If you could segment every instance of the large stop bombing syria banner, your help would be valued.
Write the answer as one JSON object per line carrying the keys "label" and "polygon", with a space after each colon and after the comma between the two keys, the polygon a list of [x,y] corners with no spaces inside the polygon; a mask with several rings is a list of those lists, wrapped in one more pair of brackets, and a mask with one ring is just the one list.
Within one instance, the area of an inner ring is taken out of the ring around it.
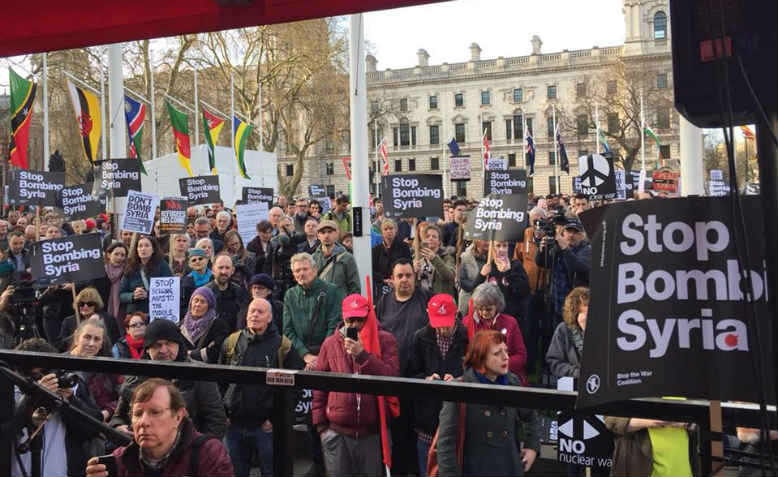
{"label": "large stop bombing syria banner", "polygon": [[[768,402],[775,403],[776,351],[774,347],[775,317],[768,314],[767,276],[761,205],[759,198],[743,197],[746,231],[740,233],[739,222],[731,220],[731,205],[728,198],[683,198],[616,203],[585,212],[580,215],[592,240],[592,259],[590,301],[577,407],[584,408],[611,401],[640,397],[682,396],[692,398],[757,402],[759,393],[752,360],[758,355],[762,358],[762,379]],[[751,260],[740,269],[736,247],[737,237],[748,240]],[[754,320],[747,304],[746,272],[752,280]]]}

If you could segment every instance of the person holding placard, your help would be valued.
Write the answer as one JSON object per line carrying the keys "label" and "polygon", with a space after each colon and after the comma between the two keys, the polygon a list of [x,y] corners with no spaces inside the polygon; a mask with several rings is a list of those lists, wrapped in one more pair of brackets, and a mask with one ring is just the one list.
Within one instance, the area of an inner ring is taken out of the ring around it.
{"label": "person holding placard", "polygon": [[477,284],[480,272],[486,263],[488,258],[489,242],[484,240],[474,240],[466,249],[461,257],[459,273],[459,295],[458,300],[460,313],[464,316],[467,312],[470,297]]}
{"label": "person holding placard", "polygon": [[505,298],[505,313],[516,318],[526,339],[535,339],[534,332],[531,332],[527,318],[529,299],[529,282],[528,277],[520,260],[511,261],[509,255],[509,243],[505,241],[491,241],[492,253],[492,261],[484,264],[475,280],[476,286],[484,282],[496,283]]}
{"label": "person holding placard", "polygon": [[127,305],[127,313],[138,310],[148,313],[148,298],[149,282],[151,277],[168,277],[173,275],[166,261],[161,256],[155,238],[148,236],[141,236],[138,240],[127,264],[120,286],[120,301]]}
{"label": "person holding placard", "polygon": [[188,310],[181,324],[181,333],[188,341],[189,349],[188,354],[191,359],[213,364],[217,362],[223,341],[230,333],[229,325],[223,320],[219,319],[216,300],[212,290],[204,286],[196,289],[190,298]]}
{"label": "person holding placard", "polygon": [[414,271],[416,272],[418,285],[425,291],[432,294],[446,293],[452,296],[456,296],[455,281],[455,260],[452,247],[442,247],[440,228],[434,225],[428,225],[422,236],[423,241],[417,255],[414,258]]}

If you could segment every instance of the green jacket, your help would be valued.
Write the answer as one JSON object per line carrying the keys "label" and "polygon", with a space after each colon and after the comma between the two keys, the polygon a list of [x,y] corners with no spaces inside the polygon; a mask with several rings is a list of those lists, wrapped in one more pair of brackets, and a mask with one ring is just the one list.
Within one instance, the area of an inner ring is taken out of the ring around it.
{"label": "green jacket", "polygon": [[321,345],[325,338],[332,334],[342,321],[341,307],[345,292],[339,288],[320,279],[316,278],[309,289],[305,289],[298,284],[287,291],[284,298],[283,319],[283,333],[291,342],[294,348],[302,358],[309,353],[318,355]]}
{"label": "green jacket", "polygon": [[324,256],[320,245],[313,254],[313,258],[317,267],[318,277],[327,282],[335,285],[347,295],[361,292],[359,275],[356,263],[353,255],[346,250],[342,245],[336,243],[332,255],[328,258]]}
{"label": "green jacket", "polygon": [[331,220],[335,222],[338,226],[340,231],[341,237],[344,233],[348,233],[352,232],[352,220],[351,211],[349,210],[344,211],[342,219],[338,219],[337,215],[333,209],[332,209],[322,216],[322,220]]}

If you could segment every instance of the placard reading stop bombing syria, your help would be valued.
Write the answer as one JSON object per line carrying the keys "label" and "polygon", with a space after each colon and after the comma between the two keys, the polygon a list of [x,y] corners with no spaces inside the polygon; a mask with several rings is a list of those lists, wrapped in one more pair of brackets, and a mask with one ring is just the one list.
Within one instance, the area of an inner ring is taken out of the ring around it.
{"label": "placard reading stop bombing syria", "polygon": [[512,194],[510,195],[492,195],[481,200],[475,208],[469,212],[465,230],[465,239],[472,240],[518,241],[523,239],[524,231],[528,224],[527,204],[528,200],[526,194]]}
{"label": "placard reading stop bombing syria", "polygon": [[[756,336],[775,337],[775,316],[770,316],[767,300],[764,230],[760,200],[743,197],[746,230],[742,231],[750,246],[750,262],[744,264],[752,281],[756,324],[750,325],[751,316],[745,308],[746,287],[739,265],[735,236],[741,237],[739,225],[730,223],[731,206],[726,198],[680,198],[616,203],[582,213],[581,217],[592,240],[591,282],[590,316],[598,317],[587,325],[577,406],[585,408],[612,401],[641,397],[679,396],[718,400],[735,400],[755,402],[759,399],[757,381],[751,371]],[[763,385],[769,402],[775,402],[776,353],[774,340],[762,339],[760,352],[763,365]]]}
{"label": "placard reading stop bombing syria", "polygon": [[384,207],[386,216],[392,218],[425,217],[436,217],[442,215],[444,196],[442,186],[442,175],[417,174],[415,175],[394,175],[386,176],[381,184]]}
{"label": "placard reading stop bombing syria", "polygon": [[89,281],[106,276],[102,250],[102,242],[100,234],[91,233],[35,242],[31,259],[31,273],[37,286],[43,287],[68,283],[77,283]]}

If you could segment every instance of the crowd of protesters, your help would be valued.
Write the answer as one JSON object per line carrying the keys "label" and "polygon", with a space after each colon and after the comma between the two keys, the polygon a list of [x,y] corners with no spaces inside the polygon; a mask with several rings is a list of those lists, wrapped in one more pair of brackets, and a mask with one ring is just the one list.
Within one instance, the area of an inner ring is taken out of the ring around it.
{"label": "crowd of protesters", "polygon": [[[279,197],[246,245],[236,230],[236,215],[221,204],[188,208],[186,233],[143,236],[113,229],[108,215],[66,224],[55,210],[7,212],[0,224],[0,347],[130,359],[298,369],[504,385],[555,387],[557,378],[579,376],[588,312],[591,247],[577,215],[590,207],[585,196],[530,197],[530,223],[521,241],[466,241],[463,233],[470,202],[463,199],[446,200],[439,219],[386,219],[380,199],[372,204],[372,269],[379,348],[368,350],[358,334],[371,314],[351,247],[352,219],[347,195],[338,195],[326,208],[314,199]],[[34,369],[24,373],[114,428],[133,435],[133,444],[114,449],[119,475],[247,475],[254,466],[265,476],[273,473],[273,398],[263,385],[161,379],[79,372],[80,385],[63,390],[52,370]],[[427,476],[428,453],[436,450],[439,475],[523,475],[539,455],[541,429],[536,411],[493,405],[465,404],[429,399],[402,399],[391,423],[393,474]],[[310,475],[382,475],[378,403],[374,395],[316,390],[308,428],[313,451]],[[683,454],[636,456],[646,443],[661,442],[664,450],[689,442],[688,428],[678,423],[616,418],[605,421],[619,437],[615,466],[620,475],[691,475],[693,460]],[[105,276],[92,282],[32,288],[30,264],[34,241],[89,233],[102,235],[105,255]],[[98,436],[87,427],[55,412],[47,424],[44,475],[107,475],[107,466],[93,456],[110,451]],[[148,319],[150,278],[181,276],[180,322]],[[14,421],[3,428],[22,439],[33,405],[20,394]],[[29,473],[30,455],[14,460],[12,475]],[[20,305],[22,293],[30,293],[35,306]]]}

